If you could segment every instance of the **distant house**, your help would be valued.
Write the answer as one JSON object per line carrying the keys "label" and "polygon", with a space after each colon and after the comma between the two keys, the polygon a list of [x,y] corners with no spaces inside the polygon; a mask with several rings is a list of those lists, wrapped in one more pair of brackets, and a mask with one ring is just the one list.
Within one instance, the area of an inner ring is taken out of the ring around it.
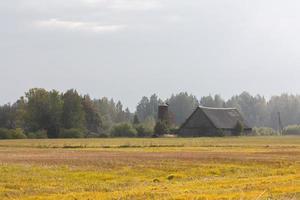
{"label": "distant house", "polygon": [[179,136],[188,137],[214,136],[229,135],[234,135],[237,131],[236,127],[238,123],[242,124],[244,128],[244,133],[248,133],[252,131],[252,129],[244,119],[240,113],[236,108],[214,108],[202,107],[198,107],[185,122],[181,126],[177,132]]}

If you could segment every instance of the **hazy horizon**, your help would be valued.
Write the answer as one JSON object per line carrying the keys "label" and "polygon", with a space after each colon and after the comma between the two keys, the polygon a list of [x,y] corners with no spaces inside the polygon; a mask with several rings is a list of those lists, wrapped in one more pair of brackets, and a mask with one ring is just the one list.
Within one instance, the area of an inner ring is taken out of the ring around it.
{"label": "hazy horizon", "polygon": [[119,100],[132,111],[142,96],[148,96],[155,93],[162,98],[167,98],[173,93],[186,91],[199,97],[211,94],[219,94],[226,99],[243,91],[247,91],[254,95],[258,93],[267,97],[284,93],[298,94],[300,90],[300,81],[298,77],[300,70],[300,59],[297,54],[300,49],[300,22],[300,2],[293,0],[287,2],[276,0],[255,0],[251,1],[219,0],[205,1],[193,0],[187,1],[171,0],[51,0],[12,0],[0,2],[1,19],[0,38],[0,68],[2,75],[0,82],[0,104],[13,102],[30,88],[39,87],[64,91],[70,88],[75,88],[82,94],[89,94],[94,98],[107,97]]}

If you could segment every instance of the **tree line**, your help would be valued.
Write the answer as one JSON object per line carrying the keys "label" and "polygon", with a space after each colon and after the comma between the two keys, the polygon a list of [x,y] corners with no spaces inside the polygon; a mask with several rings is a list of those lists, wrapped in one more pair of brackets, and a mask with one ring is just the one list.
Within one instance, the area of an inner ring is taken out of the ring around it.
{"label": "tree line", "polygon": [[[157,124],[157,117],[158,105],[164,102],[169,104],[170,119],[173,130],[185,121],[185,120],[194,110],[198,106],[216,107],[220,108],[225,107],[235,107],[240,111],[251,126],[256,127],[269,127],[276,130],[280,127],[278,115],[280,112],[282,126],[294,125],[300,124],[300,96],[284,94],[277,96],[273,96],[268,100],[264,97],[259,95],[253,96],[246,92],[233,96],[229,100],[224,100],[220,95],[197,97],[195,95],[184,92],[172,95],[168,98],[163,100],[154,94],[149,97],[142,97],[137,106],[135,112],[130,112],[129,108],[124,108],[121,102],[104,97],[99,99],[93,99],[88,95],[81,95],[76,90],[72,89],[62,93],[55,90],[48,91],[41,88],[33,88],[27,92],[14,103],[0,106],[0,138],[57,138],[80,137],[106,137],[111,136],[118,137],[123,136],[130,137],[141,136],[139,137],[151,136],[160,130],[165,131],[165,127],[161,124]],[[266,129],[271,134],[272,130]],[[293,128],[295,132],[295,125]]]}
{"label": "tree line", "polygon": [[113,124],[124,122],[130,122],[132,117],[128,108],[124,109],[120,101],[116,102],[112,99],[102,98],[103,99],[92,100],[89,95],[80,95],[77,91],[72,89],[62,93],[55,90],[50,91],[40,88],[34,88],[25,93],[25,96],[21,98],[12,104],[7,104],[0,107],[0,134],[0,138],[11,137],[27,137],[38,138],[79,137],[98,136],[111,128]]}
{"label": "tree line", "polygon": [[[201,106],[221,108],[232,107],[237,108],[242,114],[251,127],[269,127],[278,130],[279,128],[279,114],[280,114],[282,126],[285,127],[289,125],[293,125],[300,124],[300,95],[296,95],[282,94],[277,96],[273,96],[268,100],[264,96],[258,95],[253,96],[247,92],[242,92],[241,94],[233,96],[229,99],[225,100],[219,95],[209,95],[198,98],[194,95],[184,92],[176,94],[165,100],[169,105],[170,116],[173,123],[178,126],[184,122],[190,114],[194,111],[197,106]],[[156,118],[157,106],[163,100],[159,99],[154,93],[150,98],[144,97],[142,99],[138,104],[136,111],[137,116],[142,120],[153,117]]]}

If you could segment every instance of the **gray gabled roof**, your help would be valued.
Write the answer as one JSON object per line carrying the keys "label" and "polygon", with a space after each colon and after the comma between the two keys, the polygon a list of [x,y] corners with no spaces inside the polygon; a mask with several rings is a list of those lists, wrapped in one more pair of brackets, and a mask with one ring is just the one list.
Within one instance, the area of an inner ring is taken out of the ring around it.
{"label": "gray gabled roof", "polygon": [[235,128],[236,125],[239,120],[244,126],[244,128],[251,128],[248,124],[244,119],[240,113],[236,108],[217,108],[203,107],[199,107],[213,124],[216,128],[227,129],[231,129]]}

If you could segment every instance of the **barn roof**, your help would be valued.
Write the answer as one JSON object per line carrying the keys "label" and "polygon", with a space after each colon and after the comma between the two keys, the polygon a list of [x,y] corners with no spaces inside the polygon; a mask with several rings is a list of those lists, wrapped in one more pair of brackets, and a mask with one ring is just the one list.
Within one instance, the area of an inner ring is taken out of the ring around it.
{"label": "barn roof", "polygon": [[232,129],[235,128],[236,125],[239,120],[244,126],[244,128],[250,128],[250,127],[246,121],[244,119],[240,113],[236,108],[215,108],[203,107],[199,107],[213,124],[214,124],[216,128],[228,129]]}

